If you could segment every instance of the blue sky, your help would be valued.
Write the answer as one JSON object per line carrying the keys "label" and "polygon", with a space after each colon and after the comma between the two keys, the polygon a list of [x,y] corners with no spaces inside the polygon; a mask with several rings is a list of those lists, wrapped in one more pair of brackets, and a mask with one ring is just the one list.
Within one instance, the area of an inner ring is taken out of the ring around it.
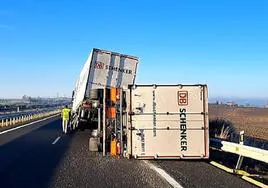
{"label": "blue sky", "polygon": [[218,0],[202,0],[150,1],[126,0],[100,1],[39,0],[0,0],[0,97],[10,98],[19,97],[25,94],[33,96],[43,96],[70,95],[77,77],[91,49],[95,47],[115,51],[140,57],[141,61],[138,70],[137,83],[204,83],[208,84],[210,97],[227,97],[268,98],[268,73],[268,0]]}

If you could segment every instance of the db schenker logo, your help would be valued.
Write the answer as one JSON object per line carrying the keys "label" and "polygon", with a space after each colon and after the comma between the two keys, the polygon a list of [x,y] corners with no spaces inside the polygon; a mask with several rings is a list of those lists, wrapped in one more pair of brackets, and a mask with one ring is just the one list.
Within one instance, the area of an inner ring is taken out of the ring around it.
{"label": "db schenker logo", "polygon": [[178,105],[181,106],[187,106],[188,104],[188,91],[178,91]]}
{"label": "db schenker logo", "polygon": [[96,61],[95,66],[96,69],[104,69],[104,63],[102,62]]}

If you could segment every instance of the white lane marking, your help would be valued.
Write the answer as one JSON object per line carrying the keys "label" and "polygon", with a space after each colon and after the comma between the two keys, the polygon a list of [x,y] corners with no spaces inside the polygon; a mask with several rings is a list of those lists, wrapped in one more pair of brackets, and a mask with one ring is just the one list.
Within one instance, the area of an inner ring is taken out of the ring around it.
{"label": "white lane marking", "polygon": [[24,127],[29,126],[36,123],[41,122],[54,117],[58,116],[59,115],[55,115],[53,116],[52,116],[39,120],[33,122],[20,126],[10,129],[0,132],[0,135],[3,134],[16,130]]}
{"label": "white lane marking", "polygon": [[52,144],[53,145],[57,143],[61,137],[57,137]]}
{"label": "white lane marking", "polygon": [[157,167],[151,163],[147,161],[144,161],[144,163],[148,165],[151,169],[155,170],[158,174],[168,182],[172,187],[177,188],[183,188],[179,183],[166,172],[162,169]]}

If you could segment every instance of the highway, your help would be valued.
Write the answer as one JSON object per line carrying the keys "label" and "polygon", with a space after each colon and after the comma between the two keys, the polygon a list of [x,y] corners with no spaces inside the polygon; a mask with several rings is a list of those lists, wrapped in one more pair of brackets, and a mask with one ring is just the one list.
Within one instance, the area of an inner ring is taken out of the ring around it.
{"label": "highway", "polygon": [[214,167],[205,161],[178,161],[174,160],[156,161],[148,161],[121,159],[116,158],[102,157],[101,154],[88,151],[88,130],[65,135],[61,130],[61,122],[58,116],[25,127],[8,132],[0,133],[0,187],[100,187],[173,187],[202,187],[206,188],[215,187],[238,187],[249,188],[254,186],[233,175],[229,174]]}

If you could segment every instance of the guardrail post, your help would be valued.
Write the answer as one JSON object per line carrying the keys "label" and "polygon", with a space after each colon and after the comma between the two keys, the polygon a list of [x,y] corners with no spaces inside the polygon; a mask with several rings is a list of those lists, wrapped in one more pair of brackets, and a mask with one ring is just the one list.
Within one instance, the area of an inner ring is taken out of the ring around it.
{"label": "guardrail post", "polygon": [[[244,157],[240,155],[239,156],[235,169],[235,170],[239,170],[241,167]],[[239,141],[240,145],[244,145],[244,131],[240,131],[240,136]]]}
{"label": "guardrail post", "polygon": [[1,127],[4,127],[4,119],[2,119],[1,122]]}

